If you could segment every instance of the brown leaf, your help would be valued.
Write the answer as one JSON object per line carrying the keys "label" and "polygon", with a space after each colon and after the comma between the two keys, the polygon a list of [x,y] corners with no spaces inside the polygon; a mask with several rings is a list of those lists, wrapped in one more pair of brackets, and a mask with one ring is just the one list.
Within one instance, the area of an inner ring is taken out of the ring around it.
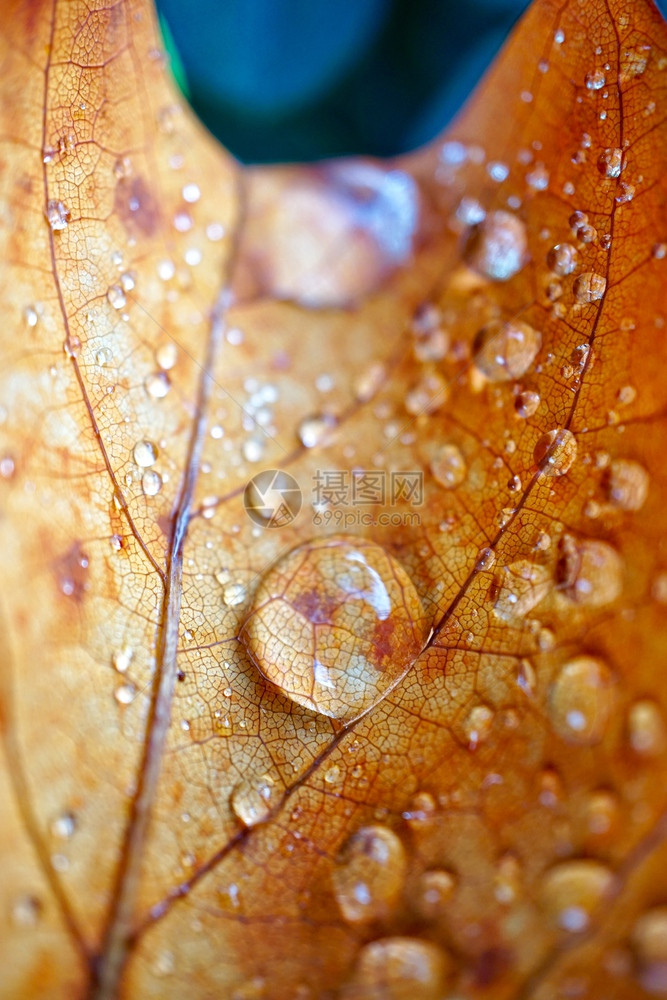
{"label": "brown leaf", "polygon": [[[3,996],[26,998],[424,998],[633,997],[667,993],[665,606],[667,602],[664,287],[667,251],[664,22],[646,0],[558,4],[537,0],[462,118],[434,147],[392,165],[359,161],[242,172],[183,110],[164,71],[151,12],[139,0],[97,9],[74,2],[6,4],[2,39],[1,214],[4,310],[0,413],[1,693],[3,733]],[[246,491],[251,475],[272,473]]]}

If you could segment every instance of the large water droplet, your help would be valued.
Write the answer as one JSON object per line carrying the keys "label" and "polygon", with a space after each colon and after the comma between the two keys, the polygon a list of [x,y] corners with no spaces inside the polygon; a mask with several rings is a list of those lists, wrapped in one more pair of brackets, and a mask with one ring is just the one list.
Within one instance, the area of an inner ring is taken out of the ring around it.
{"label": "large water droplet", "polygon": [[491,381],[495,382],[510,381],[520,377],[528,371],[541,347],[541,334],[528,324],[517,320],[506,322],[492,321],[477,334],[474,344],[474,363],[477,369]]}
{"label": "large water droplet", "polygon": [[543,475],[550,476],[561,476],[567,473],[572,466],[577,456],[577,445],[575,436],[568,429],[557,428],[542,435],[537,441],[534,451],[534,460]]}
{"label": "large water droplet", "polygon": [[448,955],[433,943],[410,937],[393,937],[377,940],[363,946],[358,956],[352,978],[342,992],[341,1000],[418,1000],[440,1000],[444,995],[445,984],[450,963]]}
{"label": "large water droplet", "polygon": [[231,793],[230,802],[231,807],[238,820],[246,827],[252,827],[266,821],[279,799],[279,790],[271,776],[267,774],[248,777],[235,786]]}
{"label": "large water droplet", "polygon": [[465,259],[469,266],[484,276],[496,281],[506,281],[515,275],[523,266],[527,257],[527,241],[525,225],[518,217],[506,211],[498,210],[489,213],[472,231],[464,252]]}
{"label": "large water droplet", "polygon": [[332,873],[332,881],[335,896],[342,914],[348,922],[357,923],[385,918],[398,904],[402,891],[406,873],[406,855],[401,840],[390,828],[380,825],[370,825],[360,829],[348,840]]}
{"label": "large water droplet", "polygon": [[354,536],[336,535],[302,544],[280,559],[261,580],[249,615],[239,635],[258,670],[294,702],[321,714],[349,721],[362,714],[397,683],[420,652],[426,633],[424,611],[414,585],[401,565],[379,545]]}
{"label": "large water droplet", "polygon": [[543,905],[554,923],[561,929],[574,933],[585,931],[589,926],[594,912],[601,904],[605,896],[611,892],[614,884],[614,876],[608,868],[599,862],[587,859],[580,859],[565,862],[554,867],[545,875],[542,887],[541,897]]}
{"label": "large water droplet", "polygon": [[139,467],[146,468],[154,464],[157,458],[157,448],[151,441],[145,440],[141,440],[134,445],[133,452],[133,457],[134,461]]}
{"label": "large water droplet", "polygon": [[580,656],[566,663],[561,669],[551,689],[549,699],[549,714],[554,728],[559,735],[569,742],[581,745],[592,745],[598,743],[603,737],[612,707],[613,697],[613,677],[607,666],[601,660],[588,656]]}
{"label": "large water droplet", "polygon": [[541,602],[551,589],[553,584],[549,568],[541,564],[528,559],[520,559],[500,569],[495,576],[493,592],[495,616],[503,620],[508,621],[525,618],[535,606]]}

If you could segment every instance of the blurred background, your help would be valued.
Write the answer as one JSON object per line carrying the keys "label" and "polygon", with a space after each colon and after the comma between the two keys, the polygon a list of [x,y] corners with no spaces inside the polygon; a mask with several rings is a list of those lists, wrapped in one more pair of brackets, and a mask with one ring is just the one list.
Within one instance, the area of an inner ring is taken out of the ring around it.
{"label": "blurred background", "polygon": [[[245,162],[301,161],[352,153],[385,157],[413,149],[435,137],[458,110],[496,54],[527,4],[526,0],[358,0],[180,0],[156,0],[164,37],[178,83],[202,121],[232,153]],[[664,14],[667,0],[661,0]]]}

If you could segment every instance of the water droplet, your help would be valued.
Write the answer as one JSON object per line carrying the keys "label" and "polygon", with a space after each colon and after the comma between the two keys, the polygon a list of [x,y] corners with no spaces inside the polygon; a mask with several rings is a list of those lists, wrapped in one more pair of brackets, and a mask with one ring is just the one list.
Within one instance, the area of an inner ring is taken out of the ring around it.
{"label": "water droplet", "polygon": [[656,906],[642,914],[635,923],[632,933],[632,942],[636,953],[638,977],[642,986],[647,993],[660,996],[667,996],[667,906]]}
{"label": "water droplet", "polygon": [[176,346],[172,341],[168,341],[159,346],[156,351],[155,357],[158,367],[164,370],[169,370],[173,368],[176,363],[177,357],[177,350]]}
{"label": "water droplet", "polygon": [[43,904],[39,898],[31,894],[23,894],[13,901],[10,912],[12,922],[15,926],[24,927],[33,927],[38,923],[42,915],[43,909]]}
{"label": "water droplet", "polygon": [[611,178],[617,178],[620,174],[623,167],[623,154],[621,148],[606,148],[600,155],[598,159],[598,170],[605,176]]}
{"label": "water droplet", "polygon": [[185,202],[192,204],[196,203],[200,199],[201,195],[200,189],[196,183],[190,182],[183,187],[182,192],[182,196]]}
{"label": "water droplet", "polygon": [[230,607],[234,607],[244,603],[247,597],[247,592],[245,587],[240,583],[227,583],[223,589],[222,598],[225,605]]}
{"label": "water droplet", "polygon": [[230,801],[231,808],[239,821],[245,826],[250,828],[264,822],[269,818],[271,811],[280,799],[279,791],[272,777],[266,774],[245,779],[235,786],[231,794]]}
{"label": "water droplet", "polygon": [[407,393],[405,399],[406,410],[413,415],[432,414],[441,408],[447,400],[449,395],[448,384],[440,374],[435,372],[430,372],[422,377]]}
{"label": "water droplet", "polygon": [[520,891],[521,869],[518,857],[508,852],[499,859],[497,869],[494,876],[494,894],[497,901],[503,905],[509,905],[515,901]]}
{"label": "water droplet", "polygon": [[491,381],[495,382],[510,381],[520,377],[528,371],[541,347],[541,334],[531,326],[521,321],[514,320],[507,322],[492,321],[477,334],[474,344],[474,363],[477,369]]}
{"label": "water droplet", "polygon": [[402,817],[409,825],[412,829],[417,831],[426,829],[431,827],[437,814],[437,806],[434,797],[430,792],[424,791],[419,791],[411,799],[406,810],[402,813]]}
{"label": "water droplet", "polygon": [[16,468],[14,458],[10,455],[4,455],[0,460],[0,477],[7,480],[13,478]]}
{"label": "water droplet", "polygon": [[606,866],[597,861],[586,859],[578,859],[561,863],[546,873],[542,886],[541,898],[543,906],[556,926],[571,933],[581,932],[587,930],[595,911],[614,887],[614,876]]}
{"label": "water droplet", "polygon": [[307,448],[312,448],[325,442],[330,435],[337,424],[337,420],[333,415],[327,414],[322,414],[309,417],[301,421],[298,426],[297,433],[302,445]]}
{"label": "water droplet", "polygon": [[490,213],[472,230],[464,252],[465,258],[470,267],[489,279],[500,281],[507,281],[521,270],[527,257],[527,239],[525,225],[518,217],[506,211],[499,210]]}
{"label": "water droplet", "polygon": [[593,792],[588,796],[585,805],[585,817],[588,834],[594,838],[603,837],[609,834],[616,825],[619,817],[619,806],[616,797],[609,791],[602,789]]}
{"label": "water droplet", "polygon": [[75,334],[67,334],[67,336],[63,344],[63,348],[66,355],[69,359],[77,359],[80,353],[82,345],[80,338]]}
{"label": "water droplet", "polygon": [[113,308],[119,310],[125,307],[126,303],[126,296],[121,286],[115,284],[110,286],[107,292],[107,300]]}
{"label": "water droplet", "polygon": [[608,496],[610,503],[623,510],[632,511],[640,510],[644,504],[647,496],[650,481],[647,471],[635,461],[624,459],[616,459],[611,462],[606,472],[605,483]]}
{"label": "water droplet", "polygon": [[598,607],[611,603],[617,599],[621,593],[623,580],[623,566],[620,556],[614,548],[606,542],[594,539],[578,539],[566,533],[561,539],[559,545],[559,559],[557,567],[557,581],[570,599],[581,605],[592,607]]}
{"label": "water droplet", "polygon": [[130,683],[126,683],[116,687],[114,691],[114,697],[118,704],[125,706],[131,704],[136,695],[136,689],[134,685]]}
{"label": "water droplet", "polygon": [[128,670],[134,654],[132,647],[124,646],[112,655],[112,665],[115,670],[120,673],[124,673]]}
{"label": "water droplet", "polygon": [[560,45],[565,41],[565,35],[563,29],[557,29],[554,34],[554,40],[555,44]]}
{"label": "water droplet", "polygon": [[549,714],[553,727],[561,737],[571,743],[589,746],[600,742],[604,735],[613,704],[613,678],[609,669],[601,660],[588,656],[581,656],[567,662],[559,672],[549,694]]}
{"label": "water droplet", "polygon": [[534,461],[541,473],[546,476],[561,476],[567,473],[575,462],[577,455],[577,445],[575,436],[568,429],[557,428],[542,435],[537,441],[534,451]]}
{"label": "water droplet", "polygon": [[415,938],[405,937],[390,937],[377,940],[362,946],[351,979],[342,993],[341,1000],[441,1000],[450,966],[449,956],[435,944]]}
{"label": "water droplet", "polygon": [[433,475],[439,484],[447,489],[454,489],[465,481],[467,474],[467,466],[463,455],[458,447],[453,444],[443,444],[431,460],[430,467]]}
{"label": "water droplet", "polygon": [[656,702],[648,699],[636,701],[631,707],[628,716],[628,732],[630,744],[633,750],[640,755],[650,757],[656,756],[663,752],[667,743],[667,733],[661,709]]}
{"label": "water droplet", "polygon": [[64,812],[52,820],[50,826],[51,835],[56,839],[63,840],[69,840],[74,834],[76,827],[76,818],[72,812]]}
{"label": "water droplet", "polygon": [[133,452],[133,460],[139,467],[146,468],[154,464],[157,459],[157,448],[151,441],[145,440],[141,440],[134,445]]}
{"label": "water droplet", "polygon": [[62,231],[66,228],[70,220],[70,211],[60,200],[49,200],[47,204],[46,214],[48,222],[52,231]]}
{"label": "water droplet", "polygon": [[574,283],[573,289],[576,300],[582,304],[590,303],[600,300],[604,295],[606,288],[606,278],[601,275],[594,272],[586,272],[577,277]]}
{"label": "water droplet", "polygon": [[547,254],[547,265],[551,271],[561,277],[569,275],[576,269],[578,256],[576,248],[568,243],[554,245]]}
{"label": "water droplet", "polygon": [[242,445],[241,451],[245,461],[253,463],[260,461],[264,454],[266,445],[264,438],[252,437],[245,440]]}
{"label": "water droplet", "polygon": [[37,310],[32,306],[26,306],[24,310],[24,316],[27,326],[33,329],[37,324],[39,317]]}
{"label": "water droplet", "polygon": [[162,487],[162,478],[156,470],[148,469],[143,473],[141,483],[144,495],[149,496],[154,496],[158,494]]}
{"label": "water droplet", "polygon": [[475,566],[478,571],[488,570],[492,568],[496,560],[496,555],[493,549],[489,547],[484,547],[479,550]]}
{"label": "water droplet", "polygon": [[421,650],[426,630],[424,613],[417,591],[402,566],[379,545],[353,536],[336,535],[299,545],[270,568],[258,586],[251,611],[239,635],[258,670],[290,699],[313,711],[348,721],[363,713],[398,682]]}
{"label": "water droplet", "polygon": [[553,583],[549,568],[529,559],[520,559],[501,568],[495,576],[492,594],[494,601],[494,615],[502,620],[509,621],[525,618],[535,606],[541,602],[552,589]]}
{"label": "water droplet", "polygon": [[447,902],[451,897],[456,885],[456,878],[452,873],[444,869],[434,869],[425,872],[419,877],[416,889],[416,905],[421,915],[427,919],[435,919],[444,912]]}
{"label": "water droplet", "polygon": [[357,923],[382,919],[388,916],[398,903],[402,892],[407,866],[405,852],[400,838],[388,827],[381,825],[369,825],[358,830],[347,842],[332,873],[333,890],[342,915],[348,922]]}
{"label": "water droplet", "polygon": [[606,78],[604,74],[601,70],[595,70],[586,74],[585,81],[586,88],[592,91],[596,91],[602,89],[606,82]]}
{"label": "water droplet", "polygon": [[170,387],[170,382],[168,377],[164,371],[160,371],[149,374],[144,381],[144,387],[148,395],[155,399],[163,398],[168,394]]}
{"label": "water droplet", "polygon": [[526,418],[532,416],[537,410],[541,401],[539,394],[531,390],[522,390],[515,398],[515,410],[519,417]]}
{"label": "water droplet", "polygon": [[463,732],[468,744],[469,750],[475,750],[478,746],[489,738],[492,729],[494,717],[494,711],[489,705],[483,704],[479,704],[472,707],[463,722]]}
{"label": "water droplet", "polygon": [[549,172],[544,163],[538,162],[534,166],[526,175],[525,179],[527,185],[537,191],[547,189],[549,181]]}
{"label": "water droplet", "polygon": [[376,363],[371,365],[354,380],[353,387],[353,391],[356,399],[361,402],[365,402],[369,400],[376,394],[383,384],[386,378],[386,369],[381,363]]}

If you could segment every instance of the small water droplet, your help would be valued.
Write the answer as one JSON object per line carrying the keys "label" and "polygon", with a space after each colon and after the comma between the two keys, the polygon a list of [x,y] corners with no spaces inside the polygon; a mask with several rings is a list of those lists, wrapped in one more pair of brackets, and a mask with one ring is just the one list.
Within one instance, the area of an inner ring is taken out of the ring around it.
{"label": "small water droplet", "polygon": [[464,253],[465,258],[470,267],[489,279],[499,281],[507,281],[522,269],[527,257],[527,242],[526,229],[522,220],[509,212],[498,210],[490,213],[472,229]]}
{"label": "small water droplet", "polygon": [[80,353],[82,345],[80,338],[75,334],[70,333],[67,336],[63,344],[63,348],[66,355],[69,359],[77,359]]}
{"label": "small water droplet", "polygon": [[201,195],[200,189],[196,183],[190,182],[185,185],[182,189],[182,196],[185,202],[192,204],[196,203],[200,199]]}
{"label": "small water droplet", "polygon": [[231,808],[239,821],[245,826],[250,828],[266,821],[280,797],[279,789],[270,775],[265,774],[245,779],[235,786],[231,794],[230,801]]}
{"label": "small water droplet", "polygon": [[134,652],[132,648],[126,645],[112,655],[112,665],[115,670],[120,673],[124,673],[128,670],[134,654]]}
{"label": "small water droplet", "polygon": [[133,452],[133,460],[140,468],[146,468],[154,464],[157,459],[157,448],[151,441],[145,440],[141,440],[134,445]]}
{"label": "small water droplet", "polygon": [[539,394],[531,390],[522,390],[517,395],[514,402],[516,413],[523,418],[527,418],[533,415],[537,410],[541,401]]}
{"label": "small water droplet", "polygon": [[24,894],[15,899],[11,905],[10,913],[12,922],[15,926],[27,928],[36,926],[41,918],[43,911],[43,904],[39,898],[31,894]]}
{"label": "small water droplet", "polygon": [[597,165],[600,173],[609,178],[617,178],[620,174],[623,167],[623,151],[619,148],[605,148],[599,157]]}
{"label": "small water droplet", "polygon": [[559,558],[557,566],[557,581],[570,599],[581,605],[592,607],[600,607],[615,601],[621,593],[623,581],[623,564],[617,551],[606,542],[595,539],[580,539],[566,533],[561,539],[559,545]]}
{"label": "small water droplet", "polygon": [[32,306],[26,306],[24,310],[24,316],[26,323],[29,328],[34,328],[37,324],[39,317],[37,310]]}
{"label": "small water droplet", "polygon": [[352,976],[341,996],[341,1000],[421,1000],[440,1000],[445,994],[445,984],[451,965],[450,957],[440,948],[431,942],[409,937],[389,937],[373,941],[361,947]]}
{"label": "small water droplet", "polygon": [[427,919],[436,919],[445,911],[447,902],[451,897],[456,886],[456,879],[452,872],[443,869],[433,869],[424,872],[419,878],[417,884],[415,902],[420,914]]}
{"label": "small water droplet", "polygon": [[528,371],[541,347],[541,334],[531,326],[521,321],[514,320],[507,322],[492,321],[477,334],[474,344],[474,365],[485,377],[494,382],[510,381],[520,377]]}
{"label": "small water droplet", "polygon": [[155,399],[159,399],[163,398],[168,394],[170,387],[170,382],[168,377],[164,371],[150,373],[144,380],[144,387],[148,395]]}
{"label": "small water droplet", "polygon": [[587,831],[590,837],[595,838],[604,837],[611,833],[619,820],[619,806],[617,798],[609,791],[603,789],[592,792],[586,799],[584,810]]}
{"label": "small water droplet", "polygon": [[65,230],[70,220],[71,214],[69,209],[60,200],[49,200],[47,204],[46,215],[51,230],[55,232]]}
{"label": "small water droplet", "polygon": [[600,70],[595,70],[586,74],[585,79],[585,85],[588,90],[597,91],[603,88],[606,82],[605,74]]}
{"label": "small water droplet", "polygon": [[405,853],[401,840],[391,829],[382,825],[369,825],[358,830],[346,843],[331,876],[335,898],[343,916],[349,923],[361,923],[385,918],[398,904],[403,887],[407,865]]}
{"label": "small water droplet", "polygon": [[467,466],[463,454],[455,444],[444,444],[438,450],[430,462],[430,467],[433,475],[439,484],[447,489],[454,489],[465,481],[467,474]]}
{"label": "small water droplet", "polygon": [[552,272],[562,277],[573,273],[577,265],[578,253],[575,247],[567,243],[556,245],[550,249],[547,255],[547,265]]}
{"label": "small water droplet", "polygon": [[652,907],[641,915],[634,924],[632,935],[632,942],[636,953],[638,978],[644,990],[651,995],[667,996],[667,905]]}
{"label": "small water droplet", "polygon": [[437,814],[437,808],[435,800],[432,794],[426,791],[419,791],[411,799],[406,810],[402,814],[403,819],[407,822],[412,829],[417,831],[430,828]]}
{"label": "small water droplet", "polygon": [[521,868],[518,858],[513,854],[507,853],[499,859],[494,878],[494,894],[497,901],[503,905],[509,905],[516,900],[520,890],[521,876]]}
{"label": "small water droplet", "polygon": [[107,292],[107,299],[109,303],[114,309],[119,310],[125,307],[126,303],[126,296],[121,286],[115,284],[110,286]]}
{"label": "small water droplet", "polygon": [[656,702],[648,699],[643,699],[634,703],[629,710],[628,719],[628,732],[630,744],[633,750],[640,755],[650,757],[656,756],[663,752],[667,743],[667,733],[661,709]]}
{"label": "small water droplet", "polygon": [[310,710],[349,721],[367,710],[402,677],[422,648],[426,627],[424,614],[417,591],[402,566],[379,545],[353,536],[335,535],[302,544],[280,559],[263,577],[256,592],[253,607],[239,634],[253,662],[263,676],[292,700]]}
{"label": "small water droplet", "polygon": [[479,550],[475,566],[475,569],[479,571],[488,570],[492,568],[496,560],[496,555],[493,549],[489,547],[484,547]]}
{"label": "small water droplet", "polygon": [[142,476],[141,482],[142,490],[145,496],[155,496],[160,492],[163,483],[162,478],[159,473],[151,469],[147,469]]}
{"label": "small water droplet", "polygon": [[534,166],[526,175],[525,179],[527,185],[537,191],[547,189],[549,181],[549,172],[544,163],[538,161]]}
{"label": "small water droplet", "polygon": [[463,731],[470,750],[475,750],[479,745],[487,740],[491,734],[494,718],[494,711],[489,705],[483,704],[474,705],[465,718],[463,724]]}
{"label": "small water droplet", "polygon": [[54,818],[50,825],[50,830],[51,834],[55,839],[64,840],[69,840],[73,835],[76,829],[76,818],[74,814],[68,811],[61,814]]}
{"label": "small water droplet", "polygon": [[361,402],[365,402],[372,398],[380,389],[386,378],[386,370],[383,364],[378,363],[374,363],[365,370],[354,380],[353,387],[353,391],[356,399]]}
{"label": "small water droplet", "polygon": [[264,454],[266,445],[264,438],[252,437],[244,441],[241,449],[243,457],[247,462],[254,463],[260,461]]}
{"label": "small water droplet", "polygon": [[494,579],[493,594],[494,603],[493,608],[496,617],[507,621],[525,618],[546,596],[552,588],[553,582],[549,568],[529,559],[519,559],[499,569]]}
{"label": "small water droplet", "polygon": [[542,435],[537,441],[534,451],[534,462],[544,476],[561,476],[567,473],[575,462],[577,455],[577,445],[575,436],[568,429],[557,428]]}
{"label": "small water droplet", "polygon": [[326,442],[337,425],[337,420],[333,415],[329,414],[313,415],[305,419],[300,422],[297,429],[298,436],[303,446],[307,448],[312,448],[317,446]]}
{"label": "small water droplet", "polygon": [[4,455],[0,460],[0,477],[6,480],[12,479],[15,473],[16,468],[14,458],[10,455]]}
{"label": "small water droplet", "polygon": [[158,367],[164,370],[169,370],[173,368],[177,360],[177,349],[173,341],[167,341],[158,347],[156,351],[155,357]]}
{"label": "small water droplet", "polygon": [[549,696],[549,714],[553,727],[562,738],[573,744],[589,746],[600,742],[604,735],[613,704],[613,677],[608,667],[599,659],[589,656],[580,656],[564,664],[551,688]]}
{"label": "small water droplet", "polygon": [[444,378],[437,372],[429,372],[408,390],[405,399],[405,405],[407,412],[414,415],[431,414],[438,411],[446,402],[449,396],[449,390],[448,385]]}
{"label": "small water droplet", "polygon": [[582,304],[592,303],[600,300],[604,295],[606,288],[606,278],[601,275],[594,272],[586,272],[577,277],[574,283],[573,289],[576,300]]}
{"label": "small water droplet", "polygon": [[226,584],[223,589],[222,597],[224,604],[230,607],[234,607],[244,603],[247,597],[247,592],[243,584],[231,582]]}
{"label": "small water droplet", "polygon": [[647,498],[650,480],[647,471],[637,462],[625,459],[615,459],[610,463],[605,476],[605,484],[609,502],[620,509],[630,511],[636,511],[641,509]]}
{"label": "small water droplet", "polygon": [[136,695],[136,689],[134,685],[130,683],[126,683],[116,687],[114,691],[114,697],[118,704],[125,706],[131,704]]}

